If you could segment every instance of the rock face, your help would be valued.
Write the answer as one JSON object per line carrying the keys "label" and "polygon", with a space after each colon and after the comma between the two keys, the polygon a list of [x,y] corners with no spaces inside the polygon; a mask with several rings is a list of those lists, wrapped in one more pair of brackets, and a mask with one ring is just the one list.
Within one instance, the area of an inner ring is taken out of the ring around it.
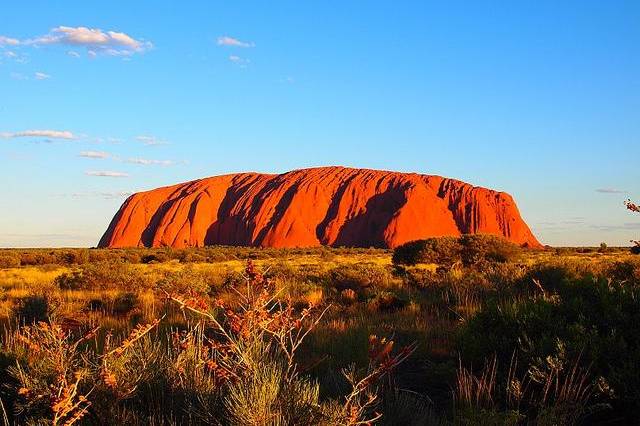
{"label": "rock face", "polygon": [[134,194],[127,199],[118,211],[99,243],[99,247],[155,247],[159,246],[184,247],[212,245],[232,245],[278,247],[340,246],[375,247],[394,247],[411,240],[440,236],[452,236],[468,233],[483,233],[499,235],[523,246],[541,247],[521,217],[514,201],[510,195],[437,176],[337,167],[324,167],[298,170],[278,175],[245,173],[217,176]]}

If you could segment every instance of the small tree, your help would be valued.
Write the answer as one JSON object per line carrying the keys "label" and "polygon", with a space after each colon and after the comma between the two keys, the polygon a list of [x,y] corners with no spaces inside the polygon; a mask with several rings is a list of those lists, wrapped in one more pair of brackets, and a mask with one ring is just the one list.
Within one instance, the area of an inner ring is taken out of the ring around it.
{"label": "small tree", "polygon": [[[627,209],[633,212],[640,213],[640,206],[639,206],[634,203],[632,203],[630,199],[625,202]],[[640,254],[640,241],[635,240],[631,240],[631,242],[635,245],[631,248],[631,252],[635,254]]]}

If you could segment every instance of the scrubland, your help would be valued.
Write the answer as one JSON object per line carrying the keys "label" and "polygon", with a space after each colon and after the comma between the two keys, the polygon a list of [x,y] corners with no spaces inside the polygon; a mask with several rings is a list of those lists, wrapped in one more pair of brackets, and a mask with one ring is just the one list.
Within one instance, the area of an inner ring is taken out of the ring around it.
{"label": "scrubland", "polygon": [[0,250],[0,321],[3,327],[0,345],[0,402],[5,424],[151,424],[294,425],[587,424],[635,424],[640,414],[640,257],[623,248],[523,250],[492,238],[465,237],[422,242],[392,250],[368,249],[266,249],[223,247],[178,250],[164,249],[64,249]]}

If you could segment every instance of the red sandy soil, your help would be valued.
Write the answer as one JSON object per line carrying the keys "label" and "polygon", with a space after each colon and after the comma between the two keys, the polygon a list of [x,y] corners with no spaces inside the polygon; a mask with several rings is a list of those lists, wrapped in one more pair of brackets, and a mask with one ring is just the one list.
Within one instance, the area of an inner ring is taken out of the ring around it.
{"label": "red sandy soil", "polygon": [[513,199],[509,194],[478,187],[456,180],[436,176],[339,167],[323,167],[297,170],[282,174],[242,173],[211,177],[134,194],[127,199],[117,213],[99,243],[99,247],[196,247],[208,245],[233,245],[275,247],[306,247],[322,245],[368,247],[395,247],[408,241],[430,237],[478,233],[500,235],[522,246],[541,247],[539,243],[523,220]]}

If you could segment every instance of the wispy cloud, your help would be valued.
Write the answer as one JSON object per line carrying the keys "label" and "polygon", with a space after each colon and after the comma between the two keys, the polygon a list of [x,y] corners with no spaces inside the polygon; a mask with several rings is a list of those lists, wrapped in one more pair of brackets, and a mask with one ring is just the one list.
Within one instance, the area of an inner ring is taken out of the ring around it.
{"label": "wispy cloud", "polygon": [[16,46],[20,44],[20,40],[14,38],[10,38],[5,36],[1,36],[0,34],[0,45]]}
{"label": "wispy cloud", "polygon": [[87,171],[84,173],[88,176],[101,177],[106,177],[125,178],[130,176],[129,174],[124,172],[110,171]]}
{"label": "wispy cloud", "polygon": [[245,42],[235,38],[228,36],[221,36],[217,38],[217,44],[221,46],[227,46],[245,48],[253,47],[256,45],[252,42]]}
{"label": "wispy cloud", "polygon": [[77,138],[73,133],[69,131],[51,130],[24,130],[26,131],[12,132],[4,132],[0,133],[0,137],[5,138],[26,138],[41,137],[53,139],[59,139],[72,140]]}
{"label": "wispy cloud", "polygon": [[101,191],[103,192],[95,191],[89,192],[80,192],[59,194],[56,196],[63,197],[70,197],[76,199],[94,198],[113,199],[125,198],[133,194],[133,192],[127,191]]}
{"label": "wispy cloud", "polygon": [[599,193],[614,194],[625,194],[629,191],[612,188],[599,188],[595,190],[595,191]]}
{"label": "wispy cloud", "polygon": [[161,140],[154,136],[144,135],[140,135],[142,136],[137,136],[135,139],[140,142],[147,146],[168,145],[166,144],[170,144],[166,141]]}
{"label": "wispy cloud", "polygon": [[133,158],[129,158],[129,159],[125,161],[128,163],[142,165],[152,165],[171,166],[176,164],[174,161],[170,160],[157,160],[153,159]]}
{"label": "wispy cloud", "polygon": [[[28,55],[22,52],[13,50],[5,50],[2,52],[2,56],[17,63],[24,64],[28,63],[29,59]],[[3,48],[5,46],[0,45],[0,48]]]}
{"label": "wispy cloud", "polygon": [[634,222],[632,223],[626,223],[614,225],[591,225],[591,228],[607,232],[605,231],[627,230],[629,231],[640,230],[640,222]]}
{"label": "wispy cloud", "polygon": [[109,56],[130,56],[137,53],[142,53],[154,47],[151,42],[140,39],[136,39],[126,33],[114,31],[105,31],[95,28],[59,26],[50,30],[47,34],[28,39],[21,40],[4,36],[0,36],[0,45],[19,46],[33,46],[54,45],[75,46],[86,47],[89,56],[96,56],[102,54]]}
{"label": "wispy cloud", "polygon": [[106,159],[111,157],[111,154],[101,151],[83,151],[78,155],[81,157],[93,159]]}
{"label": "wispy cloud", "polygon": [[242,68],[246,68],[246,67],[250,62],[250,60],[248,59],[243,58],[237,55],[230,55],[229,58],[230,61],[238,65]]}
{"label": "wispy cloud", "polygon": [[35,72],[34,77],[38,80],[45,80],[50,78],[52,77],[48,74],[41,72]]}
{"label": "wispy cloud", "polygon": [[74,51],[67,51],[67,55],[76,58],[80,58],[81,56],[78,52]]}

